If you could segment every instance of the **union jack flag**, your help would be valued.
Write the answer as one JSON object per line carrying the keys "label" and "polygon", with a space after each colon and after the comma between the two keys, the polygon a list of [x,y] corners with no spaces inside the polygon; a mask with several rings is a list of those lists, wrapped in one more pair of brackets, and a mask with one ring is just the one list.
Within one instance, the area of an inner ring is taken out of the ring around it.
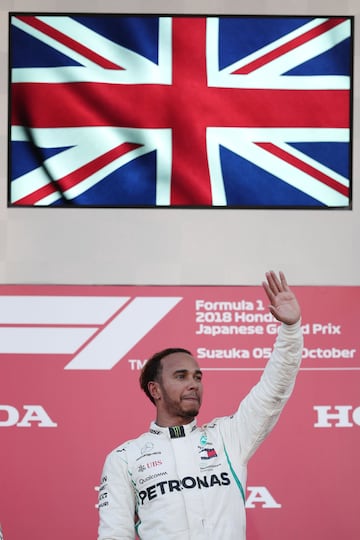
{"label": "union jack flag", "polygon": [[10,13],[11,119],[9,205],[39,206],[156,207],[314,207],[351,208],[351,153],[352,17],[165,16],[143,15],[51,15]]}

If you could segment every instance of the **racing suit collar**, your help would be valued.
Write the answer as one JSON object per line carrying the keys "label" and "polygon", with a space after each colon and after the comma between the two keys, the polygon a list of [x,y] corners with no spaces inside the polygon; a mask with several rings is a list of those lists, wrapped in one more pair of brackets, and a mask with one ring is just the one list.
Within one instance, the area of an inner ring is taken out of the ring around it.
{"label": "racing suit collar", "polygon": [[168,438],[177,438],[184,437],[190,434],[196,427],[196,421],[195,419],[188,424],[180,426],[162,427],[157,425],[155,421],[151,422],[150,427],[150,432],[157,435],[164,435]]}

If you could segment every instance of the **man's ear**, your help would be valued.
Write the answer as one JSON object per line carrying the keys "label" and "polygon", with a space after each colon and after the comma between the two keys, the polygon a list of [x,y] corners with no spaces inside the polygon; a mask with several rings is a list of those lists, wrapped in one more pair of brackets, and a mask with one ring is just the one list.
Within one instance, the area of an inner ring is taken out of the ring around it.
{"label": "man's ear", "polygon": [[160,387],[159,388],[159,383],[155,381],[150,381],[148,384],[148,389],[150,394],[156,402],[161,396]]}

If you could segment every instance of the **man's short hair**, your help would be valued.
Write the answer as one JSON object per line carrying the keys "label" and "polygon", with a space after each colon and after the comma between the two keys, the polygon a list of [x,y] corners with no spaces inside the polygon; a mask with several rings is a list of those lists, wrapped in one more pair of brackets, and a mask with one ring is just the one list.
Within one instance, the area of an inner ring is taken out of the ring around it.
{"label": "man's short hair", "polygon": [[142,368],[139,380],[142,389],[154,405],[155,401],[150,393],[148,387],[148,383],[152,381],[159,381],[161,375],[162,367],[161,360],[165,357],[172,354],[177,353],[183,353],[193,355],[189,350],[182,348],[167,348],[152,355],[146,362],[143,368]]}

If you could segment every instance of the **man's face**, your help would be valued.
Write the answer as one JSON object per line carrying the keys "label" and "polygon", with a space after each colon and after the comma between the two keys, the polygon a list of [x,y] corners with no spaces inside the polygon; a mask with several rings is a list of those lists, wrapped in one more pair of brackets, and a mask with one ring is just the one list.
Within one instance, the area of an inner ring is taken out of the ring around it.
{"label": "man's face", "polygon": [[185,353],[174,353],[162,359],[162,370],[160,378],[156,385],[158,394],[156,402],[158,411],[158,419],[163,422],[161,425],[175,425],[190,422],[198,413],[201,405],[203,392],[202,381],[202,374],[198,364],[193,357]]}

